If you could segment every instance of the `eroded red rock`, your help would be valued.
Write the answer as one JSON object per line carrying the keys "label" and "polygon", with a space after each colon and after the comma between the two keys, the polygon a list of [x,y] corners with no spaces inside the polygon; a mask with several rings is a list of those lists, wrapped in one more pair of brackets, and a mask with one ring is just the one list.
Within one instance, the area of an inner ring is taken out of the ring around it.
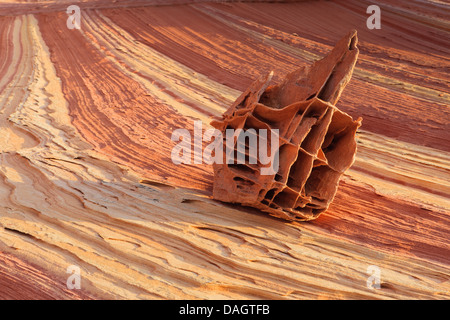
{"label": "eroded red rock", "polygon": [[[269,86],[273,73],[264,76],[254,82],[223,115],[221,119],[213,121],[212,125],[223,133],[224,141],[224,157],[230,151],[226,149],[225,129],[279,129],[279,163],[278,170],[272,175],[263,175],[260,170],[265,167],[260,160],[255,164],[249,163],[248,152],[245,164],[225,164],[213,164],[215,177],[213,192],[214,199],[254,207],[278,217],[290,220],[313,220],[328,208],[336,193],[341,176],[354,162],[357,147],[355,137],[356,131],[361,124],[361,118],[353,120],[351,116],[341,111],[335,106],[343,90],[350,79],[358,56],[357,39],[356,31],[352,31],[339,41],[333,50],[325,57],[308,68],[300,68],[287,75],[281,83]],[[232,152],[236,152],[236,144]]]}

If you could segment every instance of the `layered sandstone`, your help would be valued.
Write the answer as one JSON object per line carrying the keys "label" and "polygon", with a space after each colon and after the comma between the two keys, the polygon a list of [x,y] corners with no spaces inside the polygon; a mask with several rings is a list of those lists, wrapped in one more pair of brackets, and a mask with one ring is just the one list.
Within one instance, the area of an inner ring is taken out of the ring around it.
{"label": "layered sandstone", "polygon": [[[269,86],[272,78],[272,73],[262,77],[251,85],[224,114],[222,118],[211,123],[222,133],[225,159],[219,164],[214,164],[215,175],[213,197],[218,200],[251,206],[275,216],[290,220],[311,220],[316,218],[329,207],[336,193],[339,181],[342,175],[354,162],[356,150],[356,131],[361,123],[361,119],[354,121],[351,116],[341,111],[335,106],[344,88],[350,80],[358,55],[356,31],[351,31],[337,43],[336,47],[324,58],[316,62],[309,68],[304,67],[289,73],[280,84]],[[267,150],[275,150],[271,145],[276,143],[278,155],[272,158],[277,162],[272,174],[263,174],[264,167],[275,165],[271,163],[265,164],[257,155],[252,155],[248,145],[251,139],[247,142],[235,140],[232,148],[227,143],[226,129],[242,130],[261,129],[269,131],[277,129],[277,136],[273,137],[266,134],[263,140],[268,144]],[[231,163],[227,161],[230,153],[237,153],[245,151],[245,163]],[[250,156],[259,158],[252,163]],[[240,151],[238,143],[245,144]]]}
{"label": "layered sandstone", "polygon": [[[0,298],[70,299],[449,299],[450,234],[450,155],[449,88],[448,7],[435,1],[382,0],[382,30],[367,30],[367,4],[357,0],[309,1],[298,3],[200,3],[172,6],[152,6],[156,1],[82,1],[81,6],[81,30],[68,30],[66,7],[79,1],[28,2],[19,5],[14,1],[0,0],[0,241]],[[324,57],[347,31],[357,28],[359,55],[351,80],[335,107],[355,118],[361,115],[365,119],[357,137],[358,150],[354,164],[343,176],[334,199],[326,212],[310,223],[287,222],[256,210],[211,199],[214,175],[211,165],[175,165],[169,156],[174,145],[169,136],[177,128],[191,128],[194,120],[208,121],[211,116],[221,116],[250,84],[274,69],[273,83],[280,83],[284,75]],[[67,288],[68,267],[75,265],[81,269],[81,290]],[[368,266],[377,265],[381,272],[381,289],[367,288]]]}

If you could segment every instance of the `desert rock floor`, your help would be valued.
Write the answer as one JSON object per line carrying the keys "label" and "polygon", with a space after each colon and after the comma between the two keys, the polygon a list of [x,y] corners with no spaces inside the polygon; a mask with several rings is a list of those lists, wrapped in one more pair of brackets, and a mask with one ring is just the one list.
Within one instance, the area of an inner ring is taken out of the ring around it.
{"label": "desert rock floor", "polygon": [[[66,8],[77,1],[14,2],[1,0],[0,11],[0,299],[450,299],[450,7],[438,1],[378,1],[382,13],[381,30],[369,30],[366,25],[368,1],[344,0],[291,3],[198,3],[154,6],[159,1],[90,1],[81,3],[81,29],[68,29]],[[212,200],[212,167],[206,164],[176,165],[171,162],[172,132],[178,128],[193,129],[193,120],[202,119],[206,128],[211,116],[220,116],[248,85],[261,75],[274,70],[275,80],[293,69],[323,57],[343,35],[353,28],[358,30],[360,56],[352,78],[337,106],[354,117],[363,117],[363,124],[358,133],[358,153],[353,167],[345,173],[331,208],[312,223],[290,223],[250,209]],[[81,289],[67,288],[68,266],[77,266],[81,273]],[[381,283],[380,289],[367,288],[368,266],[379,267]]]}

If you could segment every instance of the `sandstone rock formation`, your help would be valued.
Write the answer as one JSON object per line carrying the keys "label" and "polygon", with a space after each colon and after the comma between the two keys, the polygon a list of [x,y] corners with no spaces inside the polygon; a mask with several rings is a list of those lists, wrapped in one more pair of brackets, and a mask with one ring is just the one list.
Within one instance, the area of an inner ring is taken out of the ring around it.
{"label": "sandstone rock formation", "polygon": [[[445,40],[450,37],[448,8],[436,1],[378,0],[383,7],[382,30],[368,30],[365,26],[367,3],[357,0],[309,1],[287,4],[236,1],[227,4],[199,1],[195,4],[152,6],[161,0],[82,0],[50,0],[43,2],[0,0],[0,201],[0,299],[246,299],[422,299],[450,299],[450,151],[449,92],[450,48]],[[171,160],[171,132],[177,128],[192,128],[193,119],[205,122],[212,116],[221,116],[258,76],[274,70],[273,83],[282,82],[281,76],[324,57],[344,34],[353,28],[358,28],[358,64],[336,107],[356,118],[363,115],[365,124],[358,131],[358,149],[354,165],[342,176],[337,194],[326,213],[310,223],[293,223],[210,199],[213,186],[213,167],[205,164],[176,166]],[[66,7],[79,2],[82,11],[81,30],[68,29]],[[368,288],[369,266],[381,268],[381,289]],[[69,266],[80,267],[81,289],[68,288]]]}
{"label": "sandstone rock formation", "polygon": [[[334,105],[338,100],[345,86],[350,80],[358,55],[356,30],[353,30],[338,42],[335,48],[324,58],[314,63],[309,69],[301,68],[287,75],[283,82],[269,87],[272,73],[262,77],[253,83],[224,114],[222,120],[215,120],[211,124],[223,133],[224,158],[229,153],[239,152],[236,140],[231,151],[226,146],[226,129],[242,130],[253,129],[277,129],[279,135],[277,168],[272,175],[264,175],[260,169],[265,166],[262,161],[250,164],[250,153],[247,145],[245,163],[228,163],[225,158],[222,164],[214,164],[215,175],[213,197],[218,200],[237,203],[258,208],[275,216],[291,220],[313,220],[328,208],[336,193],[340,177],[354,162],[356,147],[355,137],[357,128],[361,125],[361,119],[354,121],[351,116],[341,111]],[[273,143],[267,136],[267,144]]]}

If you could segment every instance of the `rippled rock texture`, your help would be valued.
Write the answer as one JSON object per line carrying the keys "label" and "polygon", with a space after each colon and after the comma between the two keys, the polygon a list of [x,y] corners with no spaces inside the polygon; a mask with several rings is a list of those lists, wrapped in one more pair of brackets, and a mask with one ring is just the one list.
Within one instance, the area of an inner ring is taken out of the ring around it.
{"label": "rippled rock texture", "polygon": [[[67,299],[398,299],[449,299],[450,167],[449,76],[449,8],[438,1],[377,1],[381,9],[381,30],[366,28],[368,3],[354,0],[310,1],[291,3],[218,3],[175,1],[178,5],[153,6],[159,1],[72,1],[16,2],[1,0],[0,11],[0,298]],[[254,81],[274,70],[271,85],[279,83],[293,70],[309,66],[329,53],[340,38],[352,29],[357,29],[359,56],[351,79],[335,106],[355,119],[361,116],[365,121],[357,133],[357,152],[354,164],[343,175],[333,202],[319,218],[308,223],[288,222],[254,210],[213,200],[213,166],[205,164],[177,165],[171,161],[172,131],[181,128],[193,130],[194,121],[201,120],[205,131],[212,117],[220,117]],[[68,29],[66,7],[78,3],[81,10],[80,29]],[[368,288],[372,266],[380,268],[380,289]],[[71,270],[80,270],[80,289],[67,287]]]}

